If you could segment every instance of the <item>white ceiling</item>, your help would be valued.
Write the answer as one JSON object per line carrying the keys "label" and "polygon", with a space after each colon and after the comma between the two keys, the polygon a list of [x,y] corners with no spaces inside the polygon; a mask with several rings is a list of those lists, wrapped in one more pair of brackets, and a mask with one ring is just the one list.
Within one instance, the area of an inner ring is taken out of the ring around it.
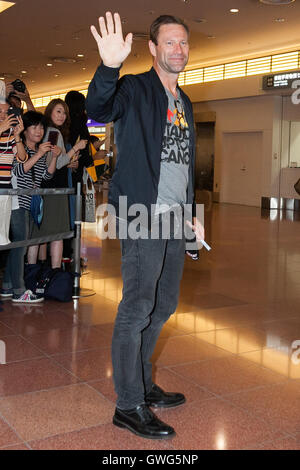
{"label": "white ceiling", "polygon": [[[0,14],[0,76],[5,75],[12,79],[22,76],[21,70],[28,71],[22,77],[33,97],[74,88],[87,87],[86,80],[90,80],[99,62],[97,47],[89,29],[91,24],[97,25],[97,18],[108,10],[119,12],[124,20],[124,31],[147,34],[152,21],[161,14],[171,14],[179,16],[185,20],[191,29],[190,46],[190,60],[187,68],[229,61],[244,57],[255,57],[273,51],[286,51],[300,48],[300,0],[288,5],[267,6],[256,0],[112,0],[15,0],[17,4]],[[132,52],[124,65],[123,72],[139,72],[151,67],[151,57],[148,51],[147,40],[136,37]],[[54,63],[53,57],[62,57],[77,60],[73,63]],[[233,15],[229,12],[229,8],[239,8],[241,13]],[[274,22],[279,18],[284,18],[285,22]],[[194,20],[204,19],[207,21],[200,23]],[[80,53],[84,54],[84,59],[76,56]],[[45,64],[53,62],[52,68]]]}

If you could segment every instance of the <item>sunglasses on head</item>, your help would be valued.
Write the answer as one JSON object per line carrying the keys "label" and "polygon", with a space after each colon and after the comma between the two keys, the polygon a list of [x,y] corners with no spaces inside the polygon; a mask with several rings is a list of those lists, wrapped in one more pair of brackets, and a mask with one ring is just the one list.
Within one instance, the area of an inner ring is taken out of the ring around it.
{"label": "sunglasses on head", "polygon": [[178,120],[180,129],[183,130],[184,130],[188,127],[187,126],[185,118],[184,113],[181,102],[178,100],[174,100],[174,103],[176,110]]}

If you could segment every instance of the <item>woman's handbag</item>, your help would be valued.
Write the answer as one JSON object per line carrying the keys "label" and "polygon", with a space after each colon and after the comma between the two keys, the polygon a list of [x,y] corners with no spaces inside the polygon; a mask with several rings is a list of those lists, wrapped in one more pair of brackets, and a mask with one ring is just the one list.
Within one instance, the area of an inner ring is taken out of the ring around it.
{"label": "woman's handbag", "polygon": [[83,179],[83,187],[82,210],[82,222],[95,222],[96,220],[95,214],[96,210],[95,199],[95,191],[92,179],[86,170],[84,168]]}
{"label": "woman's handbag", "polygon": [[40,227],[43,217],[43,199],[41,195],[32,195],[31,200],[30,211],[33,218],[35,224],[39,227]]}
{"label": "woman's handbag", "polygon": [[12,197],[9,195],[1,195],[0,198],[0,212],[1,216],[0,233],[0,245],[5,245],[10,243],[9,236],[10,223],[11,213]]}
{"label": "woman's handbag", "polygon": [[[41,195],[32,195],[31,200],[30,211],[33,218],[35,224],[39,227],[40,227],[43,217],[43,199]],[[35,176],[34,167],[32,167],[32,179],[34,183],[34,187],[36,187],[35,180]]]}

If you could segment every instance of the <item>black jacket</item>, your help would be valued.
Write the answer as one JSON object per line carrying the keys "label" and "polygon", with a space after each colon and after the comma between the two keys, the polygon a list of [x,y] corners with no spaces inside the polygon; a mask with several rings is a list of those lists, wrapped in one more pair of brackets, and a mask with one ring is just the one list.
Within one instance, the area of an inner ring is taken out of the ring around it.
{"label": "black jacket", "polygon": [[[102,63],[98,68],[89,87],[86,102],[86,108],[89,117],[99,122],[114,122],[115,135],[118,154],[116,166],[109,190],[109,202],[118,208],[119,196],[127,196],[128,207],[136,203],[145,204],[149,211],[152,204],[156,204],[158,191],[162,146],[167,117],[168,101],[164,88],[154,68],[147,72],[136,75],[126,75],[119,80],[119,69],[106,67]],[[181,96],[184,101],[185,111],[190,131],[190,156],[189,179],[187,194],[187,203],[193,204],[194,159],[194,127],[192,105],[185,93],[180,89]]]}

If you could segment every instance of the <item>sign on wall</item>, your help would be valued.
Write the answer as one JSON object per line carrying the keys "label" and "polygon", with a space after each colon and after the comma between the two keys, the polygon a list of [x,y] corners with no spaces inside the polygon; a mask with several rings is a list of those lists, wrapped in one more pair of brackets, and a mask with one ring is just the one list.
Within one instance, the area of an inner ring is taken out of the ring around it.
{"label": "sign on wall", "polygon": [[294,80],[299,79],[300,79],[300,71],[291,71],[293,72],[277,73],[279,74],[268,75],[263,77],[263,90],[272,90],[280,88],[282,89],[283,88],[287,89],[292,88],[292,84]]}

